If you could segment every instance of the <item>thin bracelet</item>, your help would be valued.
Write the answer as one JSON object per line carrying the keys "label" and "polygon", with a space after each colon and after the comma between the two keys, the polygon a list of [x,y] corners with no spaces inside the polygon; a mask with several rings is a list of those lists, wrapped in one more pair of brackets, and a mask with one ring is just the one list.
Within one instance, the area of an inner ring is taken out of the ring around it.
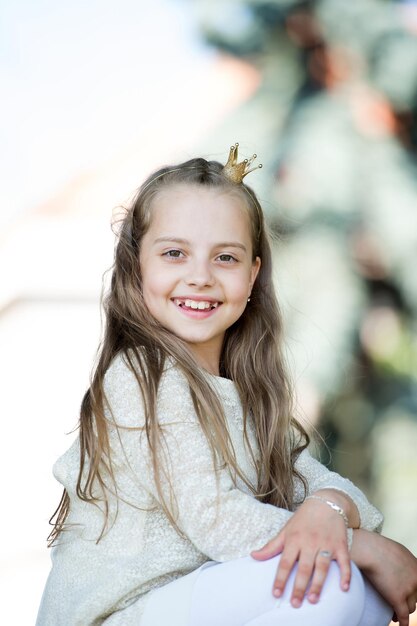
{"label": "thin bracelet", "polygon": [[349,521],[344,509],[332,501],[317,495],[310,495],[305,498],[305,500],[312,499],[314,499],[322,502],[325,503],[335,511],[343,518],[346,528],[350,527],[349,526]]}

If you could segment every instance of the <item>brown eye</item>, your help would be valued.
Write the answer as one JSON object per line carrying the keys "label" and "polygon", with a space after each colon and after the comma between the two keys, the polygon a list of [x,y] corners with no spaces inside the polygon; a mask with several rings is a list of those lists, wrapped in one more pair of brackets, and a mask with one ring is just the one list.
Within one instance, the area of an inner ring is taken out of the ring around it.
{"label": "brown eye", "polygon": [[231,255],[229,254],[221,254],[223,255],[219,255],[218,259],[222,262],[230,263],[238,261]]}
{"label": "brown eye", "polygon": [[164,253],[163,256],[165,256],[169,258],[180,258],[180,257],[182,254],[182,252],[178,250],[174,249],[172,250],[170,250]]}

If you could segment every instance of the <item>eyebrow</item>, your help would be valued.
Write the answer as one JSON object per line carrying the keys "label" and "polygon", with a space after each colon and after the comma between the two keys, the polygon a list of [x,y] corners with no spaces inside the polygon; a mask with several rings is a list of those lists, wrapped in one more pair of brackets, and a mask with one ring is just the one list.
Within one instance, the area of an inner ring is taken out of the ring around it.
{"label": "eyebrow", "polygon": [[[164,237],[160,237],[154,240],[154,244],[163,243],[176,243],[186,245],[190,245],[190,241],[182,238],[165,236]],[[219,248],[228,248],[232,247],[242,249],[245,253],[247,250],[245,245],[239,242],[233,241],[225,242],[221,242],[217,243],[214,247]]]}

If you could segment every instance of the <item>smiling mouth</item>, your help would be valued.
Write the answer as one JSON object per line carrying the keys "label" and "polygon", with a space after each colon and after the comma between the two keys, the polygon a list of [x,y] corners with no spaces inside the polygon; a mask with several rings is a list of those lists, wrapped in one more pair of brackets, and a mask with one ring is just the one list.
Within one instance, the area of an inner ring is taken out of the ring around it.
{"label": "smiling mouth", "polygon": [[175,305],[181,308],[191,310],[195,310],[206,311],[215,309],[222,304],[220,302],[198,301],[190,299],[186,299],[172,298]]}

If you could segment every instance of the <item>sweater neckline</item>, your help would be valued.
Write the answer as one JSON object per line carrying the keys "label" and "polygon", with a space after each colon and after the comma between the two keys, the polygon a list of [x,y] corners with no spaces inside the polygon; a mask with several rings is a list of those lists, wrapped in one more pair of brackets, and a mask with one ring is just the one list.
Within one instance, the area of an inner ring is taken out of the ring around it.
{"label": "sweater neckline", "polygon": [[235,382],[231,379],[220,376],[215,375],[210,373],[203,369],[205,375],[208,379],[217,389],[217,390],[222,392],[228,395],[237,393]]}

